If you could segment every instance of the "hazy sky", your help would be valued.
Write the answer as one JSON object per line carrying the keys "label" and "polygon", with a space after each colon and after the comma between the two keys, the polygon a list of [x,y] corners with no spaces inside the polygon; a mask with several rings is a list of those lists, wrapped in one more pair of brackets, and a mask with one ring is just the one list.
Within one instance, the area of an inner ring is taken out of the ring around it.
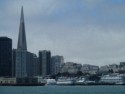
{"label": "hazy sky", "polygon": [[52,55],[63,55],[65,59],[65,61],[71,61],[83,64],[90,64],[103,65],[115,63],[118,64],[122,61],[125,61],[125,0],[0,0],[0,36],[7,36],[13,39],[13,48],[17,48],[17,42],[19,30],[19,25],[21,8],[22,4],[24,8],[25,24],[26,29],[27,43],[28,51],[38,54],[39,49],[40,50],[50,50],[52,53]]}

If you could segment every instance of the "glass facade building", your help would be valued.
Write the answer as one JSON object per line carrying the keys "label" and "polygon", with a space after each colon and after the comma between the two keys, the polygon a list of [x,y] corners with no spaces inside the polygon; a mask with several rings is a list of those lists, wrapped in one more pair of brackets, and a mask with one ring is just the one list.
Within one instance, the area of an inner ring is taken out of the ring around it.
{"label": "glass facade building", "polygon": [[39,51],[39,56],[40,70],[40,75],[43,76],[50,75],[50,68],[51,56],[51,52],[50,51],[42,50],[44,51]]}
{"label": "glass facade building", "polygon": [[12,39],[5,37],[0,37],[0,76],[5,77],[13,76],[12,75]]}

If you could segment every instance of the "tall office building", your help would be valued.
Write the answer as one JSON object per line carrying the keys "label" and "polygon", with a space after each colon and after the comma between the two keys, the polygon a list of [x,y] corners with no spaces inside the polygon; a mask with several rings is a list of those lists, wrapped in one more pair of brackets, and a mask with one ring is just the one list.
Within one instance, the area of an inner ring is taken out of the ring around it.
{"label": "tall office building", "polygon": [[7,77],[12,76],[12,39],[5,37],[0,37],[0,76]]}
{"label": "tall office building", "polygon": [[44,76],[49,75],[50,75],[50,66],[51,56],[51,52],[50,51],[42,50],[44,51],[39,51],[39,56],[40,70],[40,75],[44,77]]}
{"label": "tall office building", "polygon": [[64,59],[63,56],[52,56],[51,61],[51,73],[52,75],[56,75],[56,74],[60,73],[61,65],[62,64],[64,63]]}
{"label": "tall office building", "polygon": [[12,52],[12,77],[15,77],[16,69],[15,71],[16,65],[16,49],[13,49]]}
{"label": "tall office building", "polygon": [[32,77],[33,75],[33,54],[24,50],[16,50],[16,74],[15,72],[16,77]]}
{"label": "tall office building", "polygon": [[38,56],[37,58],[36,54],[33,54],[33,76],[39,76],[39,68],[40,68]]}
{"label": "tall office building", "polygon": [[13,62],[15,62],[15,76],[18,77],[32,77],[33,75],[33,54],[27,51],[27,45],[26,41],[25,26],[24,19],[23,6],[21,10],[20,26],[19,30],[18,43],[17,48],[14,53],[15,57],[13,57]]}

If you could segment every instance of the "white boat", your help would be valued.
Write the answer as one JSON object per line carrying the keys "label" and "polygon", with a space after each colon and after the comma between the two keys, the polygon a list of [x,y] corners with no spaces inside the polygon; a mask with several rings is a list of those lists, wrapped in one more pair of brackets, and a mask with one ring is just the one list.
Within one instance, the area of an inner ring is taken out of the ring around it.
{"label": "white boat", "polygon": [[45,79],[47,83],[45,84],[48,85],[56,85],[56,80],[54,79]]}
{"label": "white boat", "polygon": [[88,81],[90,80],[84,82],[86,83],[84,84],[89,85],[94,85],[98,84],[94,81]]}
{"label": "white boat", "polygon": [[86,78],[80,78],[75,81],[75,85],[85,85],[86,84],[85,79]]}
{"label": "white boat", "polygon": [[115,75],[105,75],[101,77],[101,81],[99,82],[106,83],[115,84],[120,85],[125,84],[125,76],[124,75],[120,75],[119,74]]}
{"label": "white boat", "polygon": [[74,80],[69,78],[60,78],[58,79],[56,84],[59,85],[74,85]]}

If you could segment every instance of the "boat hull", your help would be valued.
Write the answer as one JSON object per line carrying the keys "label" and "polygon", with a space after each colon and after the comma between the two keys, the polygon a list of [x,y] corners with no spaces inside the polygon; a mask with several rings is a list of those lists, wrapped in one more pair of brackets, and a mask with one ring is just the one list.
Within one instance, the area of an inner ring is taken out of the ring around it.
{"label": "boat hull", "polygon": [[72,81],[57,81],[57,83],[55,84],[60,85],[74,85],[74,82]]}

